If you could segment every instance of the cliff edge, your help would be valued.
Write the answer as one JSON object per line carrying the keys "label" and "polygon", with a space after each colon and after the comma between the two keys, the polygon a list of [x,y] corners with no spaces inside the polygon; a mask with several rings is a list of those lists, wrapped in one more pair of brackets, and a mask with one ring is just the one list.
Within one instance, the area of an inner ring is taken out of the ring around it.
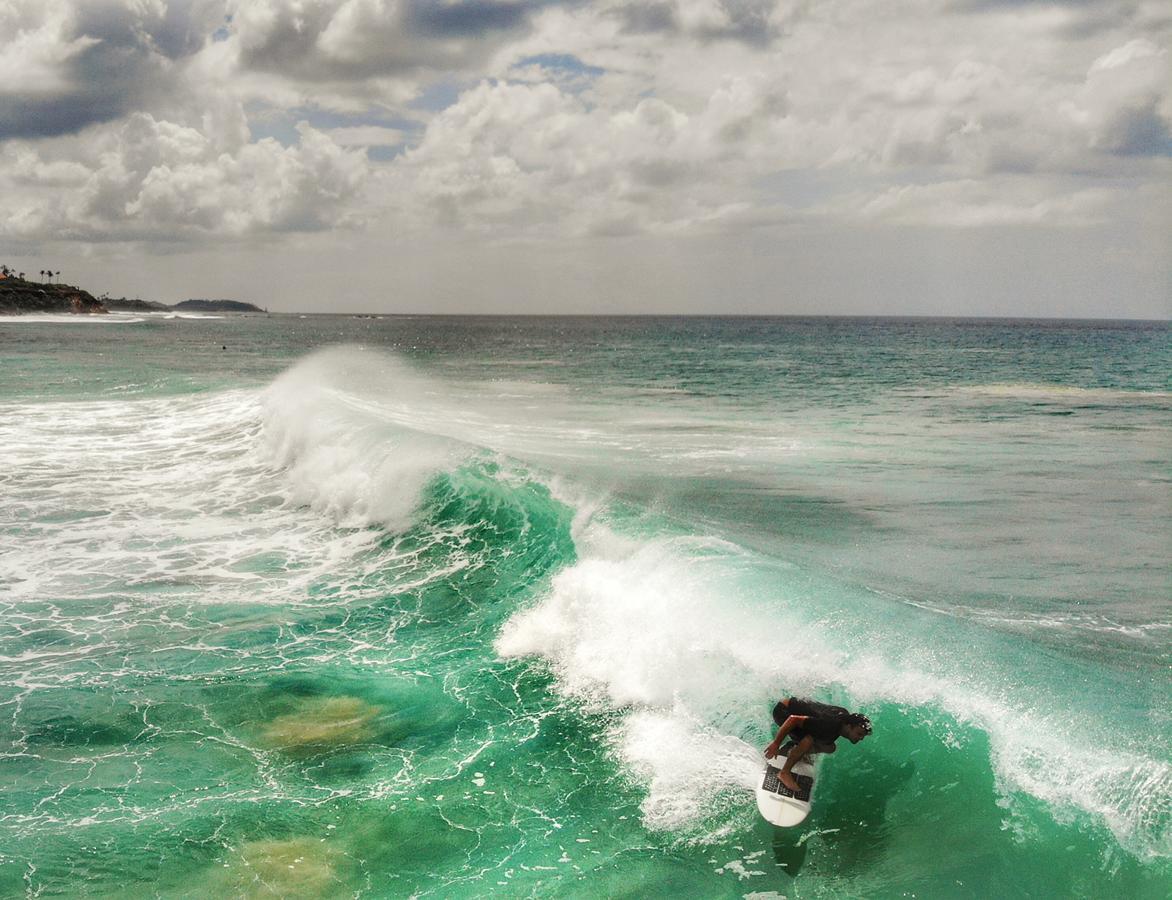
{"label": "cliff edge", "polygon": [[104,304],[86,291],[74,286],[59,284],[36,283],[13,277],[0,279],[0,314],[39,313],[106,314],[108,311]]}

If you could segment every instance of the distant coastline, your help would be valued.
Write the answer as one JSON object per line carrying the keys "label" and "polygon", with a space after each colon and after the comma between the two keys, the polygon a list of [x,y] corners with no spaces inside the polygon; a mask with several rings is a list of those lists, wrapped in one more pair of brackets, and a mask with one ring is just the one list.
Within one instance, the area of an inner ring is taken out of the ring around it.
{"label": "distant coastline", "polygon": [[140,299],[97,297],[77,286],[58,283],[37,282],[14,276],[0,278],[0,315],[18,315],[34,313],[61,313],[81,315],[103,315],[112,312],[174,312],[178,311],[201,312],[264,313],[264,309],[253,304],[229,299],[189,299],[172,305]]}
{"label": "distant coastline", "polygon": [[109,311],[152,312],[162,311],[215,312],[258,313],[264,313],[268,311],[251,303],[227,299],[188,299],[172,305],[138,299],[116,298],[104,298],[103,303]]}
{"label": "distant coastline", "polygon": [[226,299],[189,299],[173,305],[169,309],[205,312],[265,312],[267,311],[251,303]]}

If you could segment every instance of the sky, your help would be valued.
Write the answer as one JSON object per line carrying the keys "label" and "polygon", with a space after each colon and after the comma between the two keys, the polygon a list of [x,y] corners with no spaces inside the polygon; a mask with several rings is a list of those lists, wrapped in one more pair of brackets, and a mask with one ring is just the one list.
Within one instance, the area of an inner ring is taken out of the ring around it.
{"label": "sky", "polygon": [[724,313],[1169,318],[1172,314],[1172,7],[1166,0],[637,0],[183,0],[0,0],[0,260],[32,275],[47,267],[93,292],[173,302],[191,297],[244,299],[275,311],[422,313]]}

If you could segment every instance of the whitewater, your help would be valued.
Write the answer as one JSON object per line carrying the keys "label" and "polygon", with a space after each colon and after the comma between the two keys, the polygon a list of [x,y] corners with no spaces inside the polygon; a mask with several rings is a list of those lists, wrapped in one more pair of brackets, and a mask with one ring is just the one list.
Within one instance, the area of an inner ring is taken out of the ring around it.
{"label": "whitewater", "polygon": [[[1165,896],[1172,870],[1172,746],[1169,725],[1172,344],[1166,324],[824,319],[608,319],[271,317],[209,319],[128,318],[99,329],[56,319],[0,326],[0,745],[7,786],[0,803],[0,896],[652,896]],[[752,792],[776,699],[796,693],[867,712],[876,733],[824,762],[815,810],[801,831],[777,832],[758,818]]]}

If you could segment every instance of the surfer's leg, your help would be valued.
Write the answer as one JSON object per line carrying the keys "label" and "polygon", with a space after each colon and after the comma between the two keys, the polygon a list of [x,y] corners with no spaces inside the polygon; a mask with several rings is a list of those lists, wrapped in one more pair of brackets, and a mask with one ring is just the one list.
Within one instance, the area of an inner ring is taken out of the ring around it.
{"label": "surfer's leg", "polygon": [[792,791],[798,791],[799,787],[791,771],[794,765],[805,757],[813,745],[813,738],[807,735],[796,744],[791,747],[784,765],[778,774],[779,781]]}

